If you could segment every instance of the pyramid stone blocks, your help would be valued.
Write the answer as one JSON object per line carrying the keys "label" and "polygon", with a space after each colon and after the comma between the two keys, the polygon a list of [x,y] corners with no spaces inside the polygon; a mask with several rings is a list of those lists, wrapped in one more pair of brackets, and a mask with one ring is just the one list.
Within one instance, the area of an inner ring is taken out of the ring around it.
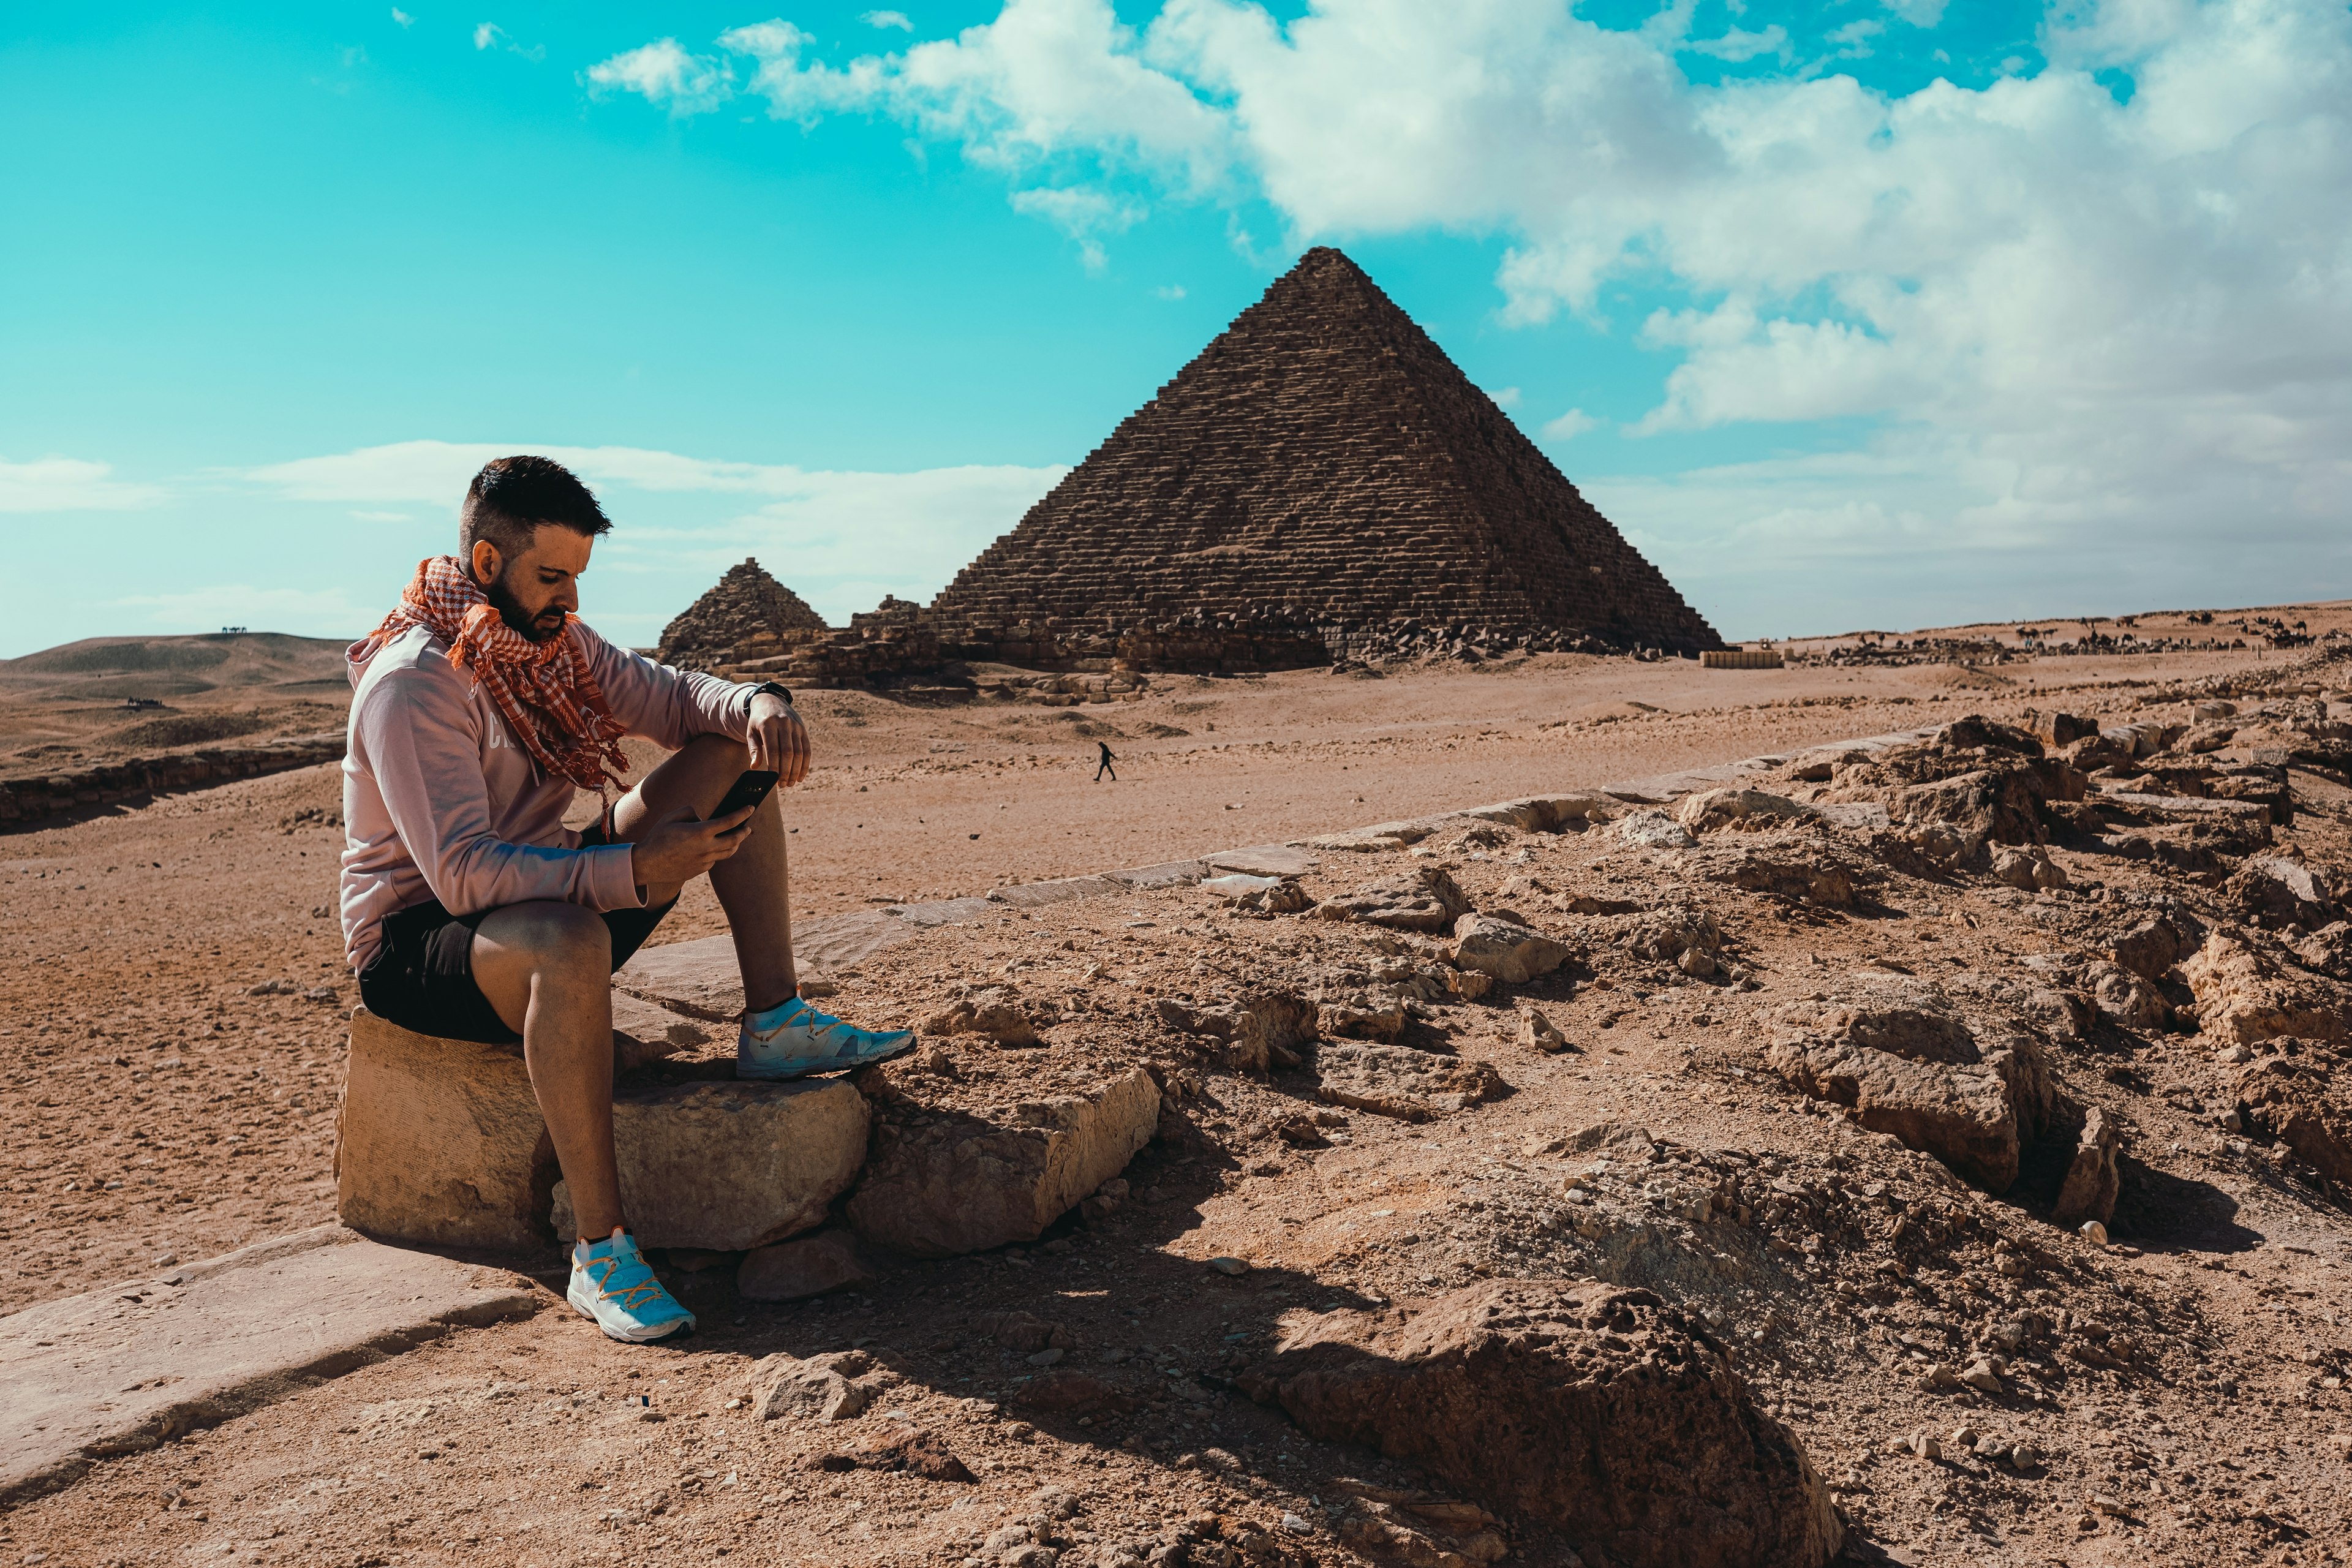
{"label": "pyramid stone blocks", "polygon": [[750,559],[727,572],[718,584],[664,629],[657,649],[662,663],[698,669],[740,665],[755,659],[785,658],[792,647],[824,637],[830,628],[810,606]]}
{"label": "pyramid stone blocks", "polygon": [[1234,662],[1225,646],[1254,639],[1280,647],[1243,649],[1243,661],[1316,662],[1295,645],[1308,632],[1318,656],[1386,647],[1397,627],[1440,638],[1540,646],[1656,647],[1692,653],[1722,646],[1715,632],[1399,307],[1339,250],[1315,248],[934,600],[929,615],[948,651],[1013,659],[1044,643],[1066,648],[1088,629],[1129,663],[1159,668]]}

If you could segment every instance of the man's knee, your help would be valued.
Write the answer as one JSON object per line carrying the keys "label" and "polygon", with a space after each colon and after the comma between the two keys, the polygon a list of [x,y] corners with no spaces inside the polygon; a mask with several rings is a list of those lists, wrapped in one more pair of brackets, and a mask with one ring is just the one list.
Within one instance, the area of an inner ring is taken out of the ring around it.
{"label": "man's knee", "polygon": [[598,913],[575,903],[541,902],[504,910],[495,931],[484,933],[501,945],[527,952],[541,968],[610,967],[611,940],[609,928]]}

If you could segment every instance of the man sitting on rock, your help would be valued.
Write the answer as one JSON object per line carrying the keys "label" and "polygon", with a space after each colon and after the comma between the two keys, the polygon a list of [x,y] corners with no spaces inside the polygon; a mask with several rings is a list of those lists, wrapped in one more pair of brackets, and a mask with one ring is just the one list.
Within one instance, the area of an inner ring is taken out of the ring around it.
{"label": "man sitting on rock", "polygon": [[[425,560],[384,623],[346,655],[354,689],[345,763],[341,917],[364,1004],[377,1016],[418,1033],[501,1045],[519,1040],[578,1219],[569,1299],[613,1338],[643,1342],[693,1326],[693,1318],[657,1283],[624,1226],[613,1138],[611,974],[646,942],[689,879],[707,873],[731,927],[747,1006],[738,1043],[738,1077],[772,1080],[856,1068],[908,1048],[909,1033],[856,1030],[799,1000],[788,913],[785,834],[776,799],[706,821],[747,767],[775,772],[788,787],[809,772],[810,737],[779,684],[740,685],[667,668],[608,644],[577,620],[578,580],[608,521],[590,491],[562,466],[540,457],[492,460],[470,483],[461,514],[462,555]],[[577,788],[604,794],[629,764],[616,742],[640,735],[675,752],[581,832],[562,826]]]}

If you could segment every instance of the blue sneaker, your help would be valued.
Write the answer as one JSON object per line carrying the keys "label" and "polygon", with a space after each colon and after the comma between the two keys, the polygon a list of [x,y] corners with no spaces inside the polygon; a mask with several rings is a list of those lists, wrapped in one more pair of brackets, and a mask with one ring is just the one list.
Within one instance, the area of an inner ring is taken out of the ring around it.
{"label": "blue sneaker", "polygon": [[660,1283],[626,1231],[617,1231],[610,1237],[598,1243],[575,1242],[567,1299],[611,1338],[626,1342],[647,1342],[694,1328],[697,1320]]}
{"label": "blue sneaker", "polygon": [[766,1012],[746,1015],[738,1040],[738,1079],[779,1081],[814,1074],[852,1070],[892,1058],[911,1048],[916,1037],[910,1030],[871,1031],[855,1028],[794,997]]}

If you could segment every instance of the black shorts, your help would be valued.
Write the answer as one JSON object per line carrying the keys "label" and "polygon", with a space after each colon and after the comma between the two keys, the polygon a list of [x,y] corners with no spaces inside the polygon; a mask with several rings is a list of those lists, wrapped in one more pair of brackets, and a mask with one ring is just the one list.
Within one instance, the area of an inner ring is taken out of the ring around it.
{"label": "black shorts", "polygon": [[[372,1014],[415,1033],[496,1045],[517,1044],[521,1037],[507,1026],[474,980],[471,970],[471,945],[476,927],[494,910],[454,916],[436,900],[397,910],[382,921],[380,946],[358,978],[361,998]],[[634,955],[675,905],[603,911],[611,939],[613,968],[616,970]]]}

